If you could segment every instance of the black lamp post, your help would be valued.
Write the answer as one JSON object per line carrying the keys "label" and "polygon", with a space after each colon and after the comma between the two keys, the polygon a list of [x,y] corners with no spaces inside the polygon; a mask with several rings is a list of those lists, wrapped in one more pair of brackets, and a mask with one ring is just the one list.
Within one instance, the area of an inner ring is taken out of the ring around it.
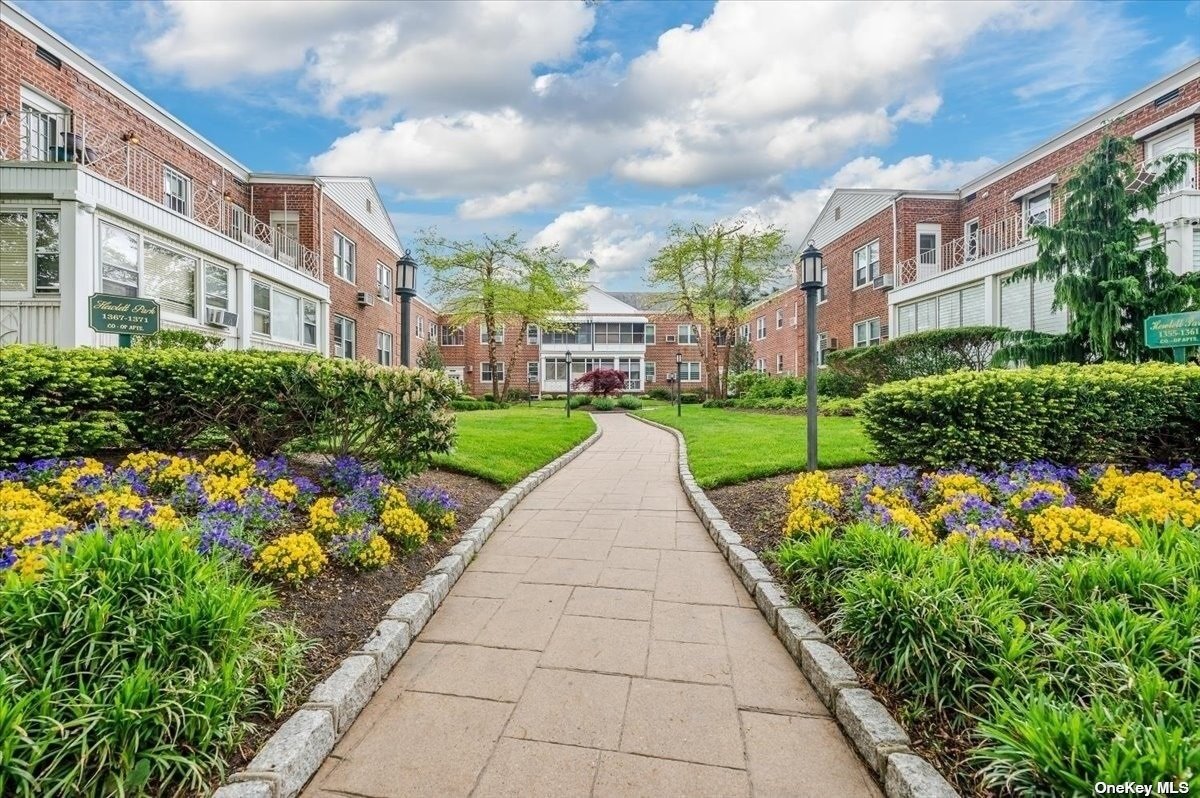
{"label": "black lamp post", "polygon": [[567,376],[567,386],[566,415],[568,419],[570,417],[571,409],[572,366],[573,358],[569,349],[565,353]]}
{"label": "black lamp post", "polygon": [[682,403],[681,398],[682,383],[681,376],[681,370],[683,357],[681,352],[677,352],[675,357],[677,369],[676,370],[676,395],[677,417],[681,417],[681,407]]}
{"label": "black lamp post", "polygon": [[801,255],[799,288],[806,293],[807,413],[807,471],[815,471],[817,467],[817,376],[819,361],[819,353],[817,349],[817,311],[818,295],[823,286],[821,275],[823,260],[822,252],[816,248],[815,242],[810,240],[807,247]]}
{"label": "black lamp post", "polygon": [[416,278],[417,264],[407,249],[396,263],[397,277],[397,286],[394,292],[401,297],[401,340],[400,361],[405,366],[410,366],[411,326],[411,300],[416,294]]}
{"label": "black lamp post", "polygon": [[527,405],[530,409],[532,406],[532,386],[534,381],[532,376],[529,376],[527,371]]}

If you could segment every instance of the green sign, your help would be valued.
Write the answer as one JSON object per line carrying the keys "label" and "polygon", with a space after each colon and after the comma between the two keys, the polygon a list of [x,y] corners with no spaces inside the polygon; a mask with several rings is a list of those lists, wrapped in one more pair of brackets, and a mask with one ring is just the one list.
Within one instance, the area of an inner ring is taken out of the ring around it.
{"label": "green sign", "polygon": [[125,296],[104,294],[94,294],[89,297],[89,326],[97,332],[123,335],[150,335],[159,331],[160,311],[158,303],[152,300]]}
{"label": "green sign", "polygon": [[1185,360],[1186,348],[1200,345],[1200,312],[1190,312],[1188,313],[1167,314],[1148,317],[1145,321],[1145,337],[1147,348],[1170,348],[1174,350],[1174,360],[1182,364]]}

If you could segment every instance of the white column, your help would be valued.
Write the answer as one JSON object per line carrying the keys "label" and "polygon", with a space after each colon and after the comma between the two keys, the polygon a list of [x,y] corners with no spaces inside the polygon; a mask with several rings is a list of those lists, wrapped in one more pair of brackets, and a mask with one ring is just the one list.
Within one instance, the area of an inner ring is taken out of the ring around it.
{"label": "white column", "polygon": [[253,312],[253,298],[251,273],[243,264],[236,264],[235,269],[236,295],[235,307],[238,313],[237,342],[236,348],[243,351],[252,348]]}
{"label": "white column", "polygon": [[330,356],[330,331],[331,327],[330,308],[330,302],[323,300],[318,300],[318,326],[317,345],[319,353],[326,356]]}
{"label": "white column", "polygon": [[97,345],[96,335],[90,328],[88,322],[88,296],[99,291],[98,244],[96,230],[95,205],[78,201],[63,201],[60,207],[60,307],[58,345],[65,348]]}

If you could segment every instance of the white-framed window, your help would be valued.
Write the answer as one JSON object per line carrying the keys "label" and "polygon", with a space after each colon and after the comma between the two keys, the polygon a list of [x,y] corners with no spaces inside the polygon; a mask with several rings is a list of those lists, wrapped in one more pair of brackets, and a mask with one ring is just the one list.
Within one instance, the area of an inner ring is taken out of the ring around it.
{"label": "white-framed window", "polygon": [[697,382],[701,381],[701,363],[698,361],[686,361],[680,364],[679,372],[681,382]]}
{"label": "white-framed window", "polygon": [[465,343],[465,328],[462,326],[456,326],[446,325],[440,327],[440,346],[463,346]]}
{"label": "white-framed window", "polygon": [[858,348],[877,345],[881,342],[880,318],[875,318],[859,322],[854,325],[854,346]]}
{"label": "white-framed window", "polygon": [[979,218],[968,220],[964,225],[964,234],[963,238],[964,246],[964,256],[965,260],[970,261],[974,260],[980,256],[980,222]]}
{"label": "white-framed window", "polygon": [[756,334],[757,340],[761,340],[765,339],[767,334],[766,317],[761,315],[757,320],[756,325]]}
{"label": "white-framed window", "polygon": [[755,362],[755,371],[759,373],[766,373],[767,369],[767,362],[765,358],[757,358]]}
{"label": "white-framed window", "polygon": [[656,325],[652,323],[645,324],[644,330],[645,344],[651,345],[656,343]]}
{"label": "white-framed window", "polygon": [[377,331],[376,350],[377,348],[377,362],[381,365],[388,366],[392,366],[392,353],[393,337],[391,333],[381,331]]}
{"label": "white-framed window", "polygon": [[828,299],[829,282],[828,277],[828,265],[822,264],[820,271],[821,288],[818,291],[818,304],[825,303]]}
{"label": "white-framed window", "polygon": [[333,322],[333,342],[332,355],[339,358],[352,359],[356,358],[356,321],[340,315],[334,315]]}
{"label": "white-framed window", "polygon": [[[300,230],[299,213],[295,211],[272,210],[269,214],[269,221],[272,232],[275,257],[295,267],[300,258],[300,246],[299,242]],[[248,243],[257,248],[262,244],[254,233],[254,221],[240,207],[235,206],[235,222],[240,217],[245,221],[237,228],[243,232],[244,243]]]}
{"label": "white-framed window", "polygon": [[739,329],[739,336],[740,340],[748,342],[750,339],[750,323],[744,323]]}
{"label": "white-framed window", "polygon": [[984,319],[984,290],[982,282],[971,286],[898,306],[896,319],[900,336],[936,329],[945,329],[981,325]]}
{"label": "white-framed window", "polygon": [[778,353],[776,357],[776,373],[783,373],[784,369],[784,356],[782,353]]}
{"label": "white-framed window", "polygon": [[626,379],[625,386],[626,390],[639,391],[642,389],[642,360],[639,358],[618,358],[616,368],[625,374]]}
{"label": "white-framed window", "polygon": [[776,310],[776,329],[782,329],[784,326],[784,312],[782,308]]}
{"label": "white-framed window", "polygon": [[527,363],[527,382],[537,382],[539,379],[539,361],[534,360]]}
{"label": "white-framed window", "polygon": [[439,328],[436,322],[430,321],[428,328],[428,340],[436,342],[439,341]]}
{"label": "white-framed window", "polygon": [[22,161],[55,161],[72,160],[69,143],[71,115],[66,107],[26,87],[21,87],[20,94],[20,153]]}
{"label": "white-framed window", "polygon": [[1024,198],[1024,216],[1027,229],[1037,225],[1046,226],[1051,225],[1051,204],[1052,190],[1048,188],[1042,191],[1032,194]]}
{"label": "white-framed window", "polygon": [[918,224],[916,228],[916,243],[919,265],[940,266],[940,246],[941,230],[940,225],[932,224]]}
{"label": "white-framed window", "polygon": [[163,170],[163,203],[170,209],[186,216],[190,215],[191,209],[191,180],[187,176],[171,167],[164,165]]}
{"label": "white-framed window", "polygon": [[356,243],[335,230],[333,234],[333,260],[334,274],[352,284],[356,283]]}
{"label": "white-framed window", "polygon": [[828,332],[823,332],[818,334],[818,367],[825,367],[827,355],[829,351],[829,336]]}
{"label": "white-framed window", "polygon": [[874,279],[880,275],[880,240],[875,240],[855,250],[853,254],[854,278],[854,288],[859,288],[871,284]]}
{"label": "white-framed window", "polygon": [[416,318],[415,327],[415,337],[419,339],[424,337],[424,317],[418,315]]}
{"label": "white-framed window", "polygon": [[654,361],[646,360],[643,365],[645,382],[648,384],[656,381],[656,364]]}
{"label": "white-framed window", "polygon": [[30,208],[0,208],[0,290],[9,295],[31,296],[35,294],[57,294],[60,286],[60,248],[59,215],[57,210]]}
{"label": "white-framed window", "polygon": [[[488,328],[486,324],[480,324],[479,329],[479,341],[482,345],[488,343],[489,338],[488,333]],[[495,339],[497,344],[503,344],[505,341],[505,325],[500,325],[496,331]]]}
{"label": "white-framed window", "polygon": [[196,318],[196,282],[199,263],[196,258],[146,238],[143,242],[143,295],[157,299],[164,311],[191,318]]}
{"label": "white-framed window", "polygon": [[231,301],[230,284],[230,269],[222,265],[205,262],[204,267],[204,304],[206,308],[214,308],[224,310],[229,310]]}
{"label": "white-framed window", "polygon": [[547,358],[544,362],[544,380],[548,382],[565,382],[568,378],[568,368],[565,358]]}
{"label": "white-framed window", "polygon": [[[1189,122],[1166,131],[1146,141],[1145,151],[1148,170],[1157,173],[1163,166],[1156,161],[1168,155],[1194,152],[1195,148],[1195,137],[1193,124]],[[1171,193],[1196,187],[1195,166],[1193,163],[1178,183],[1165,189],[1164,193]]]}
{"label": "white-framed window", "polygon": [[273,210],[269,211],[269,224],[276,235],[283,236],[293,241],[299,241],[300,220],[298,211]]}
{"label": "white-framed window", "polygon": [[254,280],[252,287],[253,332],[279,340],[293,342],[315,347],[317,343],[317,302],[299,297],[269,284]]}
{"label": "white-framed window", "polygon": [[[480,369],[480,376],[481,382],[488,383],[493,382],[493,376],[490,362],[481,362]],[[495,379],[503,382],[505,365],[503,361],[499,361],[494,365],[496,366]]]}
{"label": "white-framed window", "polygon": [[681,324],[677,326],[678,343],[683,344],[698,344],[700,340],[700,329],[699,325],[689,324]]}
{"label": "white-framed window", "polygon": [[198,291],[208,291],[208,279],[200,267],[200,258],[182,246],[149,237],[134,229],[128,229],[101,219],[99,227],[99,257],[101,269],[101,292],[154,299],[162,306],[164,313],[194,319],[199,317],[202,304],[197,302]]}
{"label": "white-framed window", "polygon": [[393,271],[391,267],[381,262],[377,262],[377,294],[380,299],[390,304],[392,302],[393,286]]}
{"label": "white-framed window", "polygon": [[110,224],[106,222],[100,222],[100,235],[101,288],[103,293],[135,297],[139,295],[140,281],[140,236],[133,232]]}
{"label": "white-framed window", "polygon": [[526,344],[531,345],[537,345],[539,341],[539,329],[537,325],[533,324],[528,324],[525,331],[526,337]]}

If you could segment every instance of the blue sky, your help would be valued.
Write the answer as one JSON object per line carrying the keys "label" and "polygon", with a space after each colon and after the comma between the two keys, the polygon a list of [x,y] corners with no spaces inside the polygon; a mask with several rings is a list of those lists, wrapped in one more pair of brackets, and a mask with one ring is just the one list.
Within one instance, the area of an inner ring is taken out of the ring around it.
{"label": "blue sky", "polygon": [[19,0],[24,8],[256,171],[366,173],[376,179],[405,242],[430,225],[453,238],[518,230],[537,243],[558,243],[567,257],[595,257],[607,288],[639,288],[646,261],[661,245],[669,225],[741,216],[785,226],[798,242],[834,185],[953,188],[1200,55],[1200,2],[1012,3],[566,2],[112,2],[105,0]]}

